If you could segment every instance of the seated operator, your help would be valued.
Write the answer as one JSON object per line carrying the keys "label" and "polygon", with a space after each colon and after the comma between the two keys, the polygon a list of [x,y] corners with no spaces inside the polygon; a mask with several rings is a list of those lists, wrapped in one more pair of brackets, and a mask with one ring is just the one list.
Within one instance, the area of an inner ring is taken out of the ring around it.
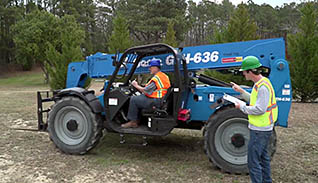
{"label": "seated operator", "polygon": [[158,106],[160,103],[161,99],[167,92],[167,90],[170,86],[170,81],[168,76],[164,73],[160,71],[160,60],[158,59],[152,59],[149,63],[149,69],[151,74],[154,75],[151,79],[146,85],[145,87],[140,86],[135,79],[132,83],[132,85],[142,93],[141,95],[131,97],[129,106],[128,115],[127,117],[130,121],[126,123],[121,125],[124,128],[134,128],[138,127],[139,121],[139,117],[138,115],[140,110],[143,109],[150,108],[154,106]]}

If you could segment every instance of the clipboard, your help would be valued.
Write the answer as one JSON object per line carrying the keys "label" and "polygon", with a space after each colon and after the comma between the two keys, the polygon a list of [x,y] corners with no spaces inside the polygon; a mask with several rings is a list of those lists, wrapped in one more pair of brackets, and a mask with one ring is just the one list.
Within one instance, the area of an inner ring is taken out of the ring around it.
{"label": "clipboard", "polygon": [[224,99],[231,102],[235,104],[236,103],[237,103],[241,106],[246,105],[246,102],[243,101],[237,98],[230,95],[224,93],[223,98]]}

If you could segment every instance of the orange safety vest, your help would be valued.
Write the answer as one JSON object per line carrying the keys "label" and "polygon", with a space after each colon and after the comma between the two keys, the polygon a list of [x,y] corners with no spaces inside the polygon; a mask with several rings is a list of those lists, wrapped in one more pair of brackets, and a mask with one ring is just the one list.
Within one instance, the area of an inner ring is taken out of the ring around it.
{"label": "orange safety vest", "polygon": [[156,90],[152,92],[152,94],[148,95],[150,94],[145,93],[145,95],[151,98],[162,98],[167,92],[167,90],[170,86],[170,81],[168,76],[164,73],[160,71],[155,75],[155,76],[151,78],[151,79],[146,85],[146,86],[150,84],[152,82],[154,82],[157,88]]}

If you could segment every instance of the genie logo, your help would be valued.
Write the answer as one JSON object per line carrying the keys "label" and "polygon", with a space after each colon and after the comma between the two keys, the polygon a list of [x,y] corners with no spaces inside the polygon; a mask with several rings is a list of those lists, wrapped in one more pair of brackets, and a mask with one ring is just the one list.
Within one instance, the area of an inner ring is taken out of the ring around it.
{"label": "genie logo", "polygon": [[202,62],[203,63],[213,62],[217,62],[219,58],[219,52],[217,51],[213,51],[211,52],[207,51],[203,53],[199,52],[194,53],[192,58],[192,56],[191,53],[188,53],[184,54],[184,56],[186,59],[188,65],[190,62],[194,62],[194,63],[198,64]]}
{"label": "genie logo", "polygon": [[[203,52],[205,53],[198,52],[194,53],[196,54],[191,55],[191,53],[184,53],[183,56],[185,57],[187,65],[188,64],[191,62],[192,62],[196,64],[212,62],[217,62],[219,58],[219,52],[217,51],[213,51],[211,52]],[[174,56],[172,55],[170,55],[166,57],[166,65],[170,65],[169,66],[174,64]]]}
{"label": "genie logo", "polygon": [[[219,52],[217,51],[210,51],[212,52],[207,51],[202,53],[201,52],[197,52],[193,54],[189,53],[184,53],[183,56],[185,57],[187,65],[188,64],[192,62],[195,64],[205,63],[212,62],[217,62],[219,59]],[[148,67],[149,65],[150,60],[154,59],[159,59],[161,62],[161,66],[165,65],[168,66],[172,66],[174,63],[174,56],[172,55],[161,55],[157,57],[155,57],[149,58],[149,57],[139,62],[137,68],[142,67]],[[164,60],[165,62],[162,61]]]}
{"label": "genie logo", "polygon": [[153,59],[159,59],[160,60],[160,64],[162,67],[163,63],[161,58],[153,57],[145,60],[141,60],[138,64],[137,68],[142,67],[146,68],[149,67],[149,62]]}
{"label": "genie logo", "polygon": [[166,57],[166,65],[173,65],[174,63],[174,56],[172,55],[170,55]]}

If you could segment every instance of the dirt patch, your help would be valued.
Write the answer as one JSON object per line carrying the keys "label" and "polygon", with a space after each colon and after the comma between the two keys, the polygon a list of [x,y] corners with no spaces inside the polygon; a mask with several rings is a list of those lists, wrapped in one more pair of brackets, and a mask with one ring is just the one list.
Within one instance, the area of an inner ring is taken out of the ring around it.
{"label": "dirt patch", "polygon": [[[166,137],[148,138],[149,146],[145,147],[141,146],[142,139],[138,136],[126,136],[127,144],[119,144],[119,134],[105,134],[98,146],[89,153],[83,156],[66,155],[60,152],[50,140],[47,133],[15,130],[17,128],[33,129],[37,127],[36,108],[36,88],[21,88],[17,91],[13,88],[0,88],[0,174],[0,182],[39,183],[54,182],[75,182],[79,183],[94,182],[249,182],[249,177],[245,175],[232,175],[224,173],[214,167],[203,152],[202,131],[174,130],[172,134]],[[318,113],[318,104],[310,104],[294,103],[289,118],[289,128],[276,128],[278,137],[277,152],[272,162],[272,175],[275,182],[318,182]],[[93,88],[100,89],[104,83],[100,83]]]}

